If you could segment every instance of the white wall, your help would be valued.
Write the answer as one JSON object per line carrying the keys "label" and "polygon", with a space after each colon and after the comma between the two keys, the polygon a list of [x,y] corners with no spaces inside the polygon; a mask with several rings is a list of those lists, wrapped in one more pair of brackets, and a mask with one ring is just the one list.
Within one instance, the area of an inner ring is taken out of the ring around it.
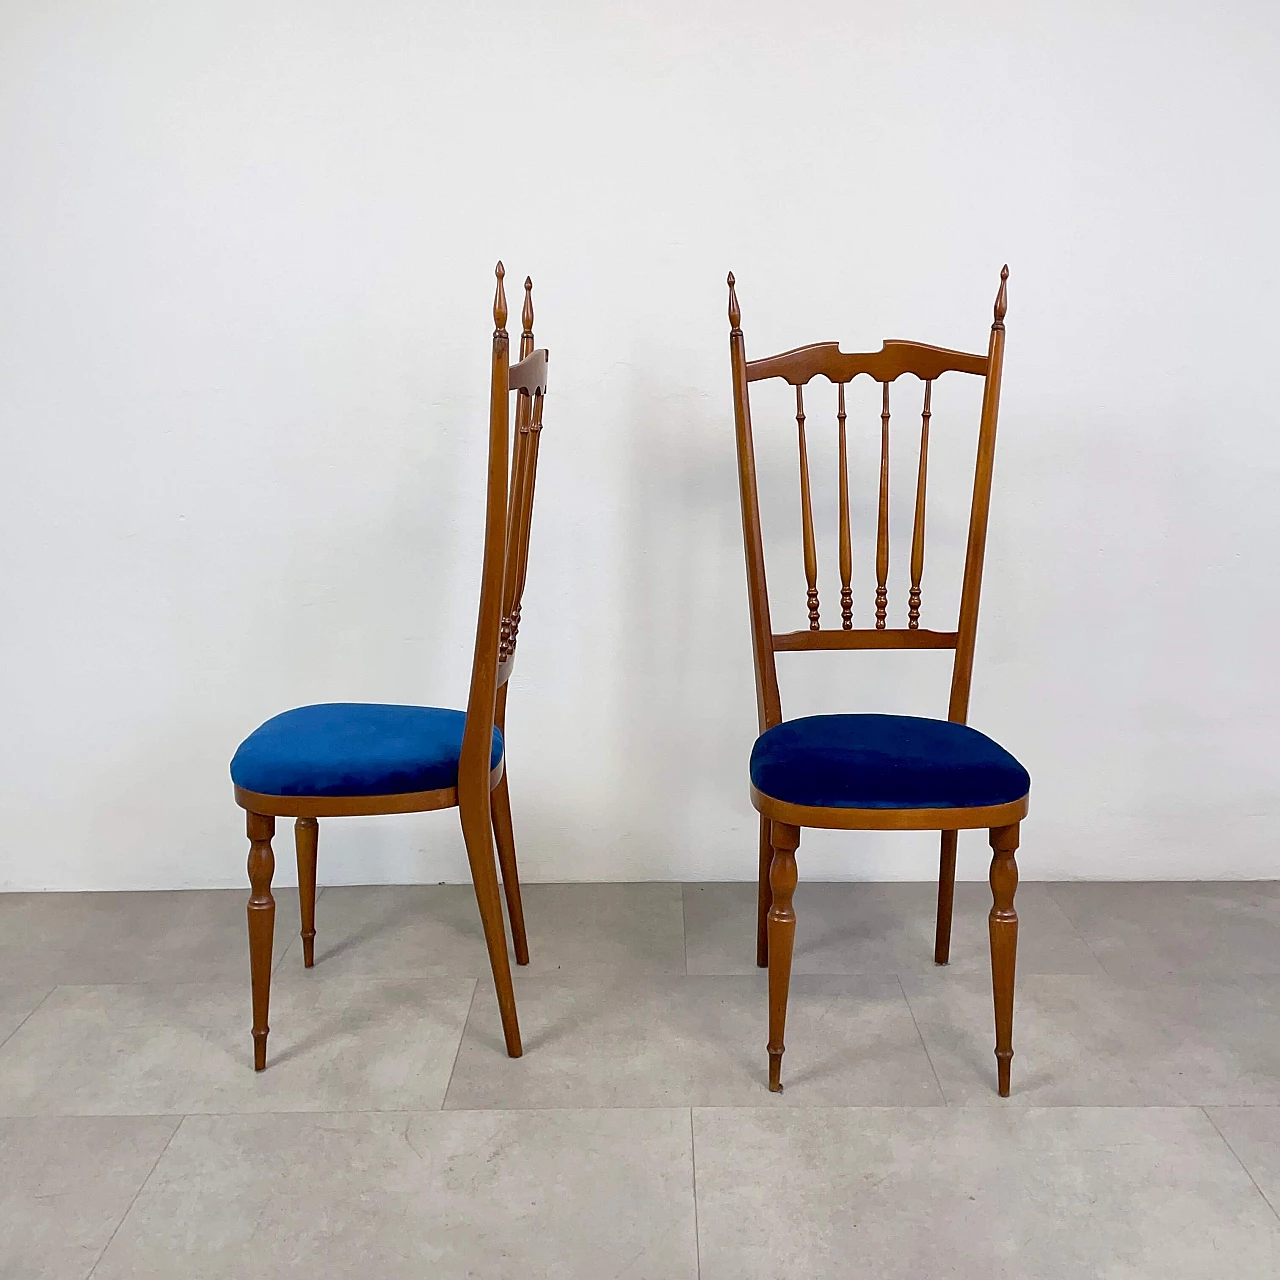
{"label": "white wall", "polygon": [[[314,699],[461,702],[475,620],[492,261],[535,276],[539,338],[553,353],[540,493],[509,739],[517,833],[527,879],[751,878],[757,853],[744,772],[755,720],[732,440],[723,276],[735,269],[752,355],[831,337],[856,350],[893,335],[982,349],[1001,262],[1011,263],[1005,396],[972,719],[1020,755],[1036,779],[1021,859],[1025,877],[1268,877],[1277,874],[1276,483],[1277,6],[1271,3],[823,3],[501,4],[8,0],[0,6],[0,614],[3,624],[0,887],[65,888],[241,885],[245,846],[225,767],[239,739],[270,713]],[[786,712],[883,707],[943,714],[946,676],[937,655],[782,659]],[[327,824],[320,873],[326,882],[466,879],[453,815]],[[771,559],[778,625],[803,616],[792,446],[785,396],[775,420],[757,411],[766,489],[782,503]],[[806,834],[803,875],[918,879],[934,873],[934,837]],[[932,527],[925,620],[959,544],[963,522],[943,517]],[[977,835],[962,841],[961,875],[986,873]],[[864,397],[857,420],[864,444],[876,420]],[[279,882],[292,879],[286,823]],[[864,468],[859,520],[874,501]],[[835,600],[829,543],[822,587]]]}

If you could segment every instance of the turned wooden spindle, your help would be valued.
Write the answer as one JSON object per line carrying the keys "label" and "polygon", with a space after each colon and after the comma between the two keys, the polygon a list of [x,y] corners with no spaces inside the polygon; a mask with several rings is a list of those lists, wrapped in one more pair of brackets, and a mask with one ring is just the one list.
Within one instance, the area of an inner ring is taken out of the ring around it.
{"label": "turned wooden spindle", "polygon": [[521,615],[522,597],[526,579],[539,444],[542,425],[544,397],[542,390],[533,395],[531,412],[521,432],[525,442],[525,457],[521,488],[520,508],[514,572],[514,596],[510,616],[510,649],[513,654],[518,638]]}
{"label": "turned wooden spindle", "polygon": [[921,598],[921,583],[924,560],[928,443],[931,414],[931,396],[932,380],[925,380],[924,395],[910,568],[911,576],[909,604],[908,629],[918,630]]}
{"label": "turned wooden spindle", "polygon": [[1009,269],[1006,263],[1002,268],[1000,275],[1000,284],[994,307],[994,316],[993,331],[1004,331],[1004,321],[1007,309],[1007,282],[1009,274]]}
{"label": "turned wooden spindle", "polygon": [[877,529],[877,549],[876,568],[877,578],[876,601],[876,629],[882,630],[886,628],[887,605],[887,580],[889,563],[889,385],[886,381],[883,385],[881,421],[882,426]]}
{"label": "turned wooden spindle", "polygon": [[513,452],[508,500],[507,540],[502,615],[499,640],[499,663],[504,662],[514,654],[519,627],[519,592],[517,584],[526,501],[531,495],[529,428],[532,414],[532,396],[522,388],[517,394]]}
{"label": "turned wooden spindle", "polygon": [[995,1055],[997,1059],[999,1097],[1009,1097],[1011,1060],[1013,1056],[1012,1038],[1018,918],[1013,904],[1019,876],[1015,856],[1019,841],[1019,824],[992,829],[989,834],[993,856],[989,876],[993,899],[989,923],[996,1037]]}
{"label": "turned wooden spindle", "polygon": [[819,595],[817,585],[817,555],[813,521],[805,428],[805,418],[802,386],[796,385],[796,418],[798,431],[804,562],[807,585],[807,605],[810,631],[820,630],[819,609]]}
{"label": "turned wooden spindle", "polygon": [[798,878],[795,854],[800,838],[800,828],[773,821],[771,828],[772,857],[769,876],[772,899],[768,917],[769,1013],[769,1090],[782,1093],[781,1064],[785,1049],[784,1038],[796,919],[792,903]]}
{"label": "turned wooden spindle", "polygon": [[[514,655],[519,635],[522,595],[526,578],[540,430],[542,426],[543,392],[542,387],[523,385],[518,389],[509,497],[502,622],[500,632],[499,663],[507,661]],[[520,347],[522,360],[534,354],[535,342],[533,330],[534,314],[531,277],[526,277],[522,317],[523,329]]]}
{"label": "turned wooden spindle", "polygon": [[731,324],[731,336],[741,336],[740,324],[741,320],[740,306],[736,297],[736,283],[734,275],[731,271],[727,277],[727,283],[729,290],[728,317]]}
{"label": "turned wooden spindle", "polygon": [[266,1050],[269,1027],[268,1018],[274,931],[275,903],[271,890],[275,861],[271,843],[275,830],[275,817],[248,812],[247,816],[247,833],[250,844],[247,866],[251,889],[247,910],[250,957],[255,1071],[263,1071],[266,1065]]}
{"label": "turned wooden spindle", "polygon": [[839,512],[841,595],[841,625],[843,630],[852,630],[853,600],[851,585],[852,555],[847,450],[845,384],[838,383]]}

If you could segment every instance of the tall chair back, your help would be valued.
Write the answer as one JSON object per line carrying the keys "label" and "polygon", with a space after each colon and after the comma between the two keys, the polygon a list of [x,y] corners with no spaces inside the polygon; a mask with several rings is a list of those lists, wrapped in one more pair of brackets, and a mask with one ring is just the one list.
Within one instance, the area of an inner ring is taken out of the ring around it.
{"label": "tall chair back", "polygon": [[[789,651],[890,649],[951,649],[955,650],[948,719],[963,724],[967,716],[987,530],[1005,335],[1007,265],[1002,271],[986,355],[971,354],[909,341],[887,340],[876,353],[844,353],[836,342],[818,343],[754,361],[747,361],[734,277],[728,276],[731,357],[738,460],[760,731],[767,730],[783,720],[774,654]],[[937,630],[920,627],[925,541],[929,440],[934,382],[948,372],[980,377],[984,384],[959,613],[955,629]],[[765,379],[783,379],[795,388],[800,500],[808,630],[776,634],[772,631],[761,528],[749,385]],[[854,627],[852,590],[853,548],[851,535],[846,386],[863,373],[881,384],[880,442],[875,557],[875,626]],[[837,386],[840,607],[840,628],[822,626],[804,399],[805,386],[817,375]],[[922,384],[918,460],[911,545],[907,627],[888,627],[890,385],[910,374]]]}

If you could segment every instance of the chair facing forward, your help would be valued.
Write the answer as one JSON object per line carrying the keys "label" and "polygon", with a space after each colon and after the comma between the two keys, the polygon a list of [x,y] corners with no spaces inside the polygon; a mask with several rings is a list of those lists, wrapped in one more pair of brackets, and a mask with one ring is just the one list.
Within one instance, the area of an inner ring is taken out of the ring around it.
{"label": "chair facing forward", "polygon": [[[987,827],[993,852],[990,876],[994,904],[989,917],[999,1094],[1009,1095],[1017,917],[1014,906],[1019,822],[1027,813],[1030,779],[1025,769],[995,742],[966,725],[987,526],[1005,334],[1007,266],[1002,272],[987,355],[975,355],[904,341],[886,341],[878,353],[843,353],[836,343],[818,343],[768,358],[747,362],[733,275],[728,275],[731,361],[741,499],[760,733],[750,757],[751,798],[761,818],[757,963],[769,968],[769,1088],[780,1093],[785,1021],[795,927],[792,901],[801,828],[942,831],[935,961],[945,965],[949,957],[957,831]],[[954,649],[955,655],[947,720],[885,715],[823,715],[783,721],[775,662],[777,652],[888,649]],[[952,632],[919,627],[924,545],[928,445],[933,381],[952,372],[982,377],[984,386],[958,623]],[[796,387],[803,544],[809,629],[776,635],[771,626],[757,488],[748,384],[777,377]],[[845,386],[863,372],[882,385],[874,628],[853,628]],[[822,629],[805,429],[804,388],[818,374],[837,384],[841,629]],[[924,383],[906,629],[888,627],[890,383],[909,373]]]}
{"label": "chair facing forward", "polygon": [[[495,836],[518,964],[528,963],[506,775],[503,737],[508,683],[514,661],[526,567],[546,381],[547,351],[534,349],[532,283],[526,278],[519,363],[510,364],[503,265],[498,263],[494,306],[485,534],[479,612],[467,712],[432,707],[347,703],[325,704],[294,709],[268,720],[242,743],[230,765],[236,802],[247,811],[251,892],[248,907],[255,1069],[265,1069],[275,904],[271,892],[275,817],[294,817],[304,966],[313,966],[318,818],[403,813],[458,807],[497,994],[506,1047],[512,1058],[522,1053],[494,856]],[[510,392],[517,392],[514,448],[509,447]]]}

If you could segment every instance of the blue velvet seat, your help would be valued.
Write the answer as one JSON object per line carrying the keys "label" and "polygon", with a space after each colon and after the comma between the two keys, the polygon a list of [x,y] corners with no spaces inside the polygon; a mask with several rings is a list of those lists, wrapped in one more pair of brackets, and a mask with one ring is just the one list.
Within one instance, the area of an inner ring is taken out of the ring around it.
{"label": "blue velvet seat", "polygon": [[813,716],[782,722],[758,737],[750,758],[750,777],[757,792],[790,804],[834,808],[898,809],[982,807],[1014,802],[1029,794],[1030,777],[1021,764],[994,741],[966,725],[931,719],[895,715],[851,714]]}
{"label": "blue velvet seat", "polygon": [[[241,789],[266,795],[319,797],[392,795],[456,787],[465,719],[465,712],[441,708],[388,704],[334,703],[306,706],[287,711],[266,721],[240,745],[231,763],[231,779]],[[496,767],[503,755],[502,734],[494,727],[490,768]]]}

